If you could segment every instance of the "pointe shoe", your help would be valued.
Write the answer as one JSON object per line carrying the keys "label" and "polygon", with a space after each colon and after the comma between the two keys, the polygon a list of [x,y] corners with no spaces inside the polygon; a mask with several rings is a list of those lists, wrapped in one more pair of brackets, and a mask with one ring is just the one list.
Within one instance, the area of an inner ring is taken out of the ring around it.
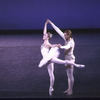
{"label": "pointe shoe", "polygon": [[80,68],[84,68],[85,66],[86,65],[77,64],[76,67]]}
{"label": "pointe shoe", "polygon": [[52,96],[54,90],[55,89],[51,88],[49,90],[49,95]]}

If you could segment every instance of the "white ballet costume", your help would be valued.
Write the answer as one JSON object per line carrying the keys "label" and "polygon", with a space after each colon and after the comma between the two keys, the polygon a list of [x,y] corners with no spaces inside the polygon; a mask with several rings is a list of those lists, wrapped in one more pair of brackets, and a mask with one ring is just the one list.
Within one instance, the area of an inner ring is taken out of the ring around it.
{"label": "white ballet costume", "polygon": [[41,53],[44,59],[44,57],[46,57],[49,52],[49,48],[47,48],[43,46],[41,46]]}
{"label": "white ballet costume", "polygon": [[[54,63],[50,63],[49,65],[48,63],[47,69],[48,67],[48,71],[50,78],[50,84],[49,91],[49,95],[52,96],[52,91],[53,93],[54,89],[53,87],[55,78],[53,73],[54,69]],[[47,48],[44,44],[42,45],[41,46],[41,53],[44,59],[48,54],[49,52],[50,54],[49,49],[50,48]],[[40,61],[39,67],[41,67],[41,63],[43,62]],[[45,62],[44,61],[44,63],[45,63]],[[43,64],[42,63],[42,65],[43,65]]]}
{"label": "white ballet costume", "polygon": [[45,55],[41,61],[40,62],[38,67],[41,67],[47,64],[49,60],[50,62],[50,60],[53,61],[51,60],[53,57],[56,58],[60,55],[58,54],[60,54],[59,49],[58,47],[52,47],[49,51],[49,48],[47,53],[47,48],[44,47],[41,49],[42,55]]}

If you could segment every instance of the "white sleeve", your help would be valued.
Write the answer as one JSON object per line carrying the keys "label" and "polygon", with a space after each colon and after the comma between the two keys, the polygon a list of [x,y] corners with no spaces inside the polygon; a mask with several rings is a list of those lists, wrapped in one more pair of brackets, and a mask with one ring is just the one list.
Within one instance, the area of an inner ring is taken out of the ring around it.
{"label": "white sleeve", "polygon": [[60,36],[66,41],[65,36],[64,38],[64,33],[55,25],[51,22],[50,23],[51,25]]}
{"label": "white sleeve", "polygon": [[69,44],[67,45],[59,47],[62,49],[65,49],[66,50],[70,48],[72,46]]}

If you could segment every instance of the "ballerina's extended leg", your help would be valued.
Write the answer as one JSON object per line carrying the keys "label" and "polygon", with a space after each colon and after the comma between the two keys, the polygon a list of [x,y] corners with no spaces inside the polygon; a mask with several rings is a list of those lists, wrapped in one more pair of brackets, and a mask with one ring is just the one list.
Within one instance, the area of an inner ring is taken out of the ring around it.
{"label": "ballerina's extended leg", "polygon": [[55,57],[54,58],[53,57],[51,61],[55,63],[62,64],[66,64],[73,65],[79,68],[84,68],[86,66],[82,64],[77,64],[72,62],[68,60],[62,60]]}

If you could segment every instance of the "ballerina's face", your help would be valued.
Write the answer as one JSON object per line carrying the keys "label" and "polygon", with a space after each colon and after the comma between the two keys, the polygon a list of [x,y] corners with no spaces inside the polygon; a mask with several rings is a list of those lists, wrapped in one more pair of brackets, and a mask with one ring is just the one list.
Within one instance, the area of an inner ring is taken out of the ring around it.
{"label": "ballerina's face", "polygon": [[43,36],[43,40],[47,40],[48,38],[48,34],[44,34]]}

